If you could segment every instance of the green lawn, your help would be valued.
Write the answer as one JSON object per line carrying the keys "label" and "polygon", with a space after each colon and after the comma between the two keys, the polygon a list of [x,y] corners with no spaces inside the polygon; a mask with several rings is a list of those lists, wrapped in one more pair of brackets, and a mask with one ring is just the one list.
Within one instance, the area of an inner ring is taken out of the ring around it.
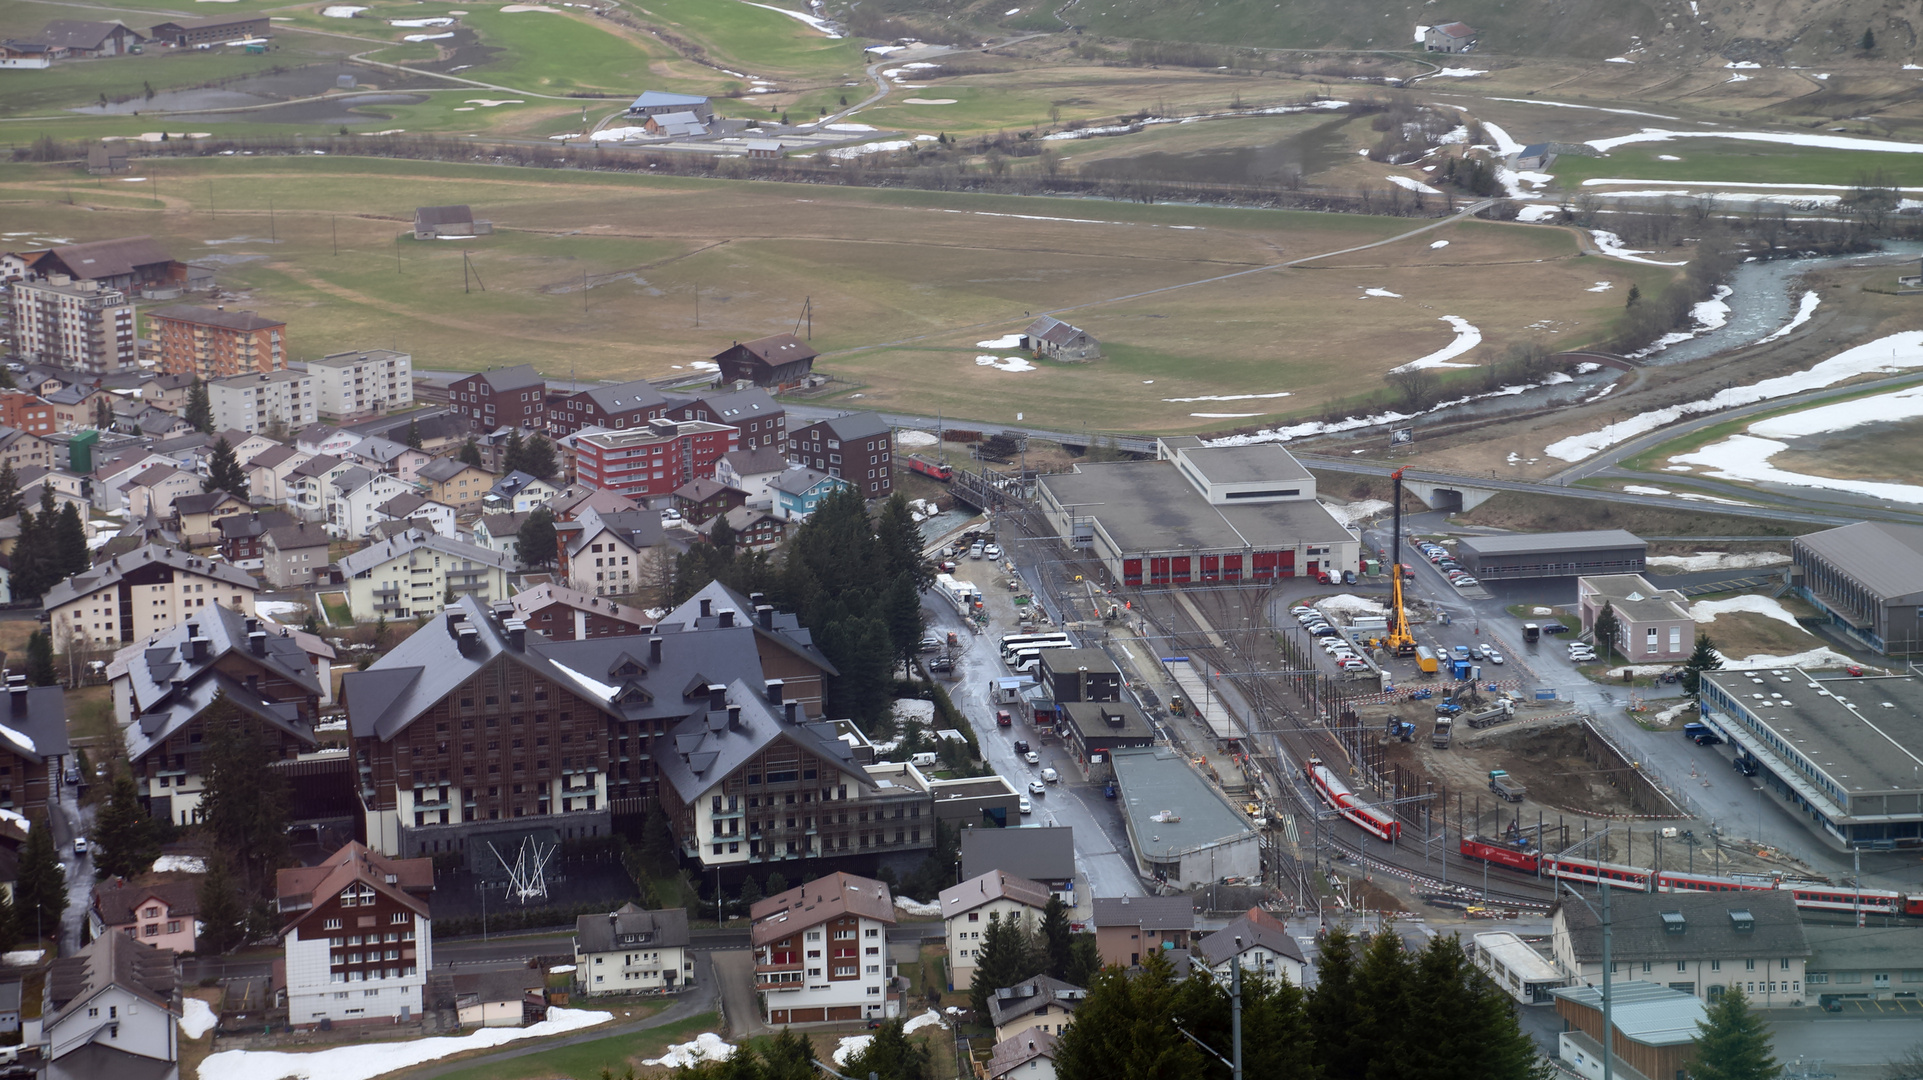
{"label": "green lawn", "polygon": [[[354,49],[354,43],[304,35],[277,37],[271,52],[252,56],[237,48],[221,48],[203,52],[151,51],[143,55],[84,62],[61,63],[42,71],[5,71],[5,92],[0,94],[0,118],[57,117],[62,126],[38,129],[32,121],[0,125],[0,141],[27,142],[45,132],[60,138],[74,137],[68,126],[79,118],[62,114],[68,108],[145,94],[148,87],[155,91],[195,86],[328,59],[338,59]],[[160,125],[155,119],[128,118],[124,125],[139,130],[156,130]]]}
{"label": "green lawn", "polygon": [[544,1052],[479,1065],[444,1074],[443,1080],[555,1080],[562,1077],[571,1080],[599,1080],[604,1069],[611,1069],[616,1076],[622,1075],[630,1063],[640,1070],[642,1059],[658,1057],[672,1043],[688,1041],[704,1031],[715,1031],[719,1021],[716,1013],[708,1012],[637,1033],[589,1041]]}
{"label": "green lawn", "polygon": [[715,62],[752,77],[771,78],[784,75],[814,78],[861,79],[863,56],[860,43],[849,38],[833,39],[786,15],[731,0],[645,0],[634,8],[642,20],[660,25],[703,46]]}
{"label": "green lawn", "polygon": [[[1923,154],[1811,148],[1719,138],[1715,139],[1679,139],[1618,147],[1603,158],[1559,156],[1552,168],[1561,187],[1573,193],[1585,179],[1598,178],[1720,182],[1725,183],[1853,184],[1862,179],[1881,176],[1883,182],[1905,186],[1923,186]],[[1604,193],[1631,188],[1606,186],[1588,189]],[[1680,159],[1675,161],[1660,160],[1663,155]]]}
{"label": "green lawn", "polygon": [[[648,37],[617,35],[610,24],[590,22],[587,17],[538,11],[503,13],[498,8],[458,7],[469,13],[459,17],[462,24],[477,31],[484,45],[502,50],[496,57],[458,74],[528,92],[563,96],[576,91],[605,92],[624,95],[645,88],[680,90],[687,84],[658,74],[654,65],[676,57],[668,47]],[[433,42],[400,45],[374,54],[372,58],[394,63],[420,59],[424,49],[432,56]],[[394,29],[395,40],[407,33],[440,32]],[[444,9],[437,4],[427,5],[435,14]]]}

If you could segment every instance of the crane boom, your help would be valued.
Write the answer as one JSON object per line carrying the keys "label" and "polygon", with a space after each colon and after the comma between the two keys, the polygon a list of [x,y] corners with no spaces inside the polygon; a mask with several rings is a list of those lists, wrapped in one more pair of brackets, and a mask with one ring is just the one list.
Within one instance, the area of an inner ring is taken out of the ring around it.
{"label": "crane boom", "polygon": [[1401,561],[1401,514],[1403,469],[1397,469],[1391,476],[1393,483],[1393,522],[1391,558],[1392,580],[1391,610],[1386,645],[1399,657],[1415,656],[1416,642],[1409,630],[1403,595],[1404,567]]}

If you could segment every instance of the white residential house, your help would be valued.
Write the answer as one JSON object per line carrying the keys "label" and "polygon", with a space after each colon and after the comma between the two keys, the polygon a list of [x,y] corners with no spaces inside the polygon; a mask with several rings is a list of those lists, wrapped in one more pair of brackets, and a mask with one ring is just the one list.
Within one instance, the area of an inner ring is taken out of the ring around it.
{"label": "white residential house", "polygon": [[119,932],[99,937],[75,954],[55,961],[46,978],[46,1007],[42,1016],[40,1051],[50,1079],[175,1076],[179,1051],[177,1030],[181,1008],[172,950],[156,948]]}
{"label": "white residential house", "polygon": [[561,489],[554,484],[517,469],[500,478],[482,498],[483,513],[526,513],[546,504],[559,494]]}
{"label": "white residential house", "polygon": [[244,467],[249,466],[254,459],[267,450],[282,444],[262,434],[255,434],[235,429],[219,430],[214,437],[226,439],[238,462]]}
{"label": "white residential house", "polygon": [[413,487],[398,477],[371,471],[363,466],[355,466],[340,473],[327,488],[327,521],[330,532],[341,538],[363,537],[379,521],[387,519],[386,515],[376,513],[378,507],[401,495],[413,493]]}
{"label": "white residential house", "polygon": [[525,513],[486,513],[476,521],[471,533],[471,543],[503,554],[516,560],[516,564],[520,566],[518,532],[529,515]]}
{"label": "white residential house", "polygon": [[287,507],[301,520],[314,521],[326,521],[334,482],[347,472],[361,467],[345,459],[325,454],[321,454],[310,458],[290,471],[285,482]]}
{"label": "white residential house", "polygon": [[657,557],[655,550],[664,541],[659,513],[651,510],[624,511],[604,514],[589,508],[577,519],[581,527],[566,543],[568,581],[573,588],[600,596],[616,596],[634,592],[646,579],[644,572],[647,561]]}
{"label": "white residential house", "polygon": [[414,403],[410,354],[381,349],[370,349],[331,354],[307,363],[307,369],[314,378],[318,411],[324,418],[335,421],[409,408]]}
{"label": "white residential house", "polygon": [[427,899],[434,882],[431,858],[391,859],[352,841],[316,866],[277,870],[276,883],[285,961],[288,1022],[303,1029],[327,1021],[334,1026],[409,1020],[422,1014],[424,985],[432,963],[432,919]]}
{"label": "white residential house", "polygon": [[363,436],[324,424],[314,424],[298,432],[295,438],[295,446],[310,453],[343,456],[362,440]]}
{"label": "white residential house", "polygon": [[407,491],[374,508],[373,522],[390,521],[425,521],[435,532],[444,537],[458,540],[457,514],[454,508],[417,492],[411,488]]}
{"label": "white residential house", "polygon": [[1283,922],[1259,908],[1251,908],[1247,913],[1196,942],[1191,951],[1191,964],[1203,964],[1225,978],[1231,974],[1234,958],[1239,956],[1244,975],[1261,974],[1273,979],[1280,979],[1298,987],[1302,987],[1307,962],[1299,945],[1287,932]]}
{"label": "white residential house", "polygon": [[748,493],[747,506],[759,509],[770,509],[774,501],[773,482],[792,467],[784,454],[772,447],[731,451],[723,456],[715,465],[714,479],[725,485]]}
{"label": "white residential house", "polygon": [[94,507],[103,512],[124,509],[127,501],[121,487],[155,465],[174,466],[176,462],[165,454],[151,452],[123,455],[115,459],[97,464],[93,474],[92,499]]}
{"label": "white residential house", "polygon": [[891,893],[884,883],[838,871],[759,902],[751,907],[751,945],[755,953],[756,979],[770,1025],[845,1020],[877,1019],[897,1015],[898,1003],[886,993],[894,969],[887,956],[886,933],[896,920]]}
{"label": "white residential house", "polygon": [[421,467],[434,459],[434,455],[390,439],[370,436],[355,444],[345,452],[345,456],[355,459],[375,471],[392,474],[409,483],[416,483]]}
{"label": "white residential house", "polygon": [[1052,895],[1046,886],[999,870],[993,870],[942,891],[939,895],[948,948],[950,981],[953,988],[967,987],[972,982],[979,952],[991,917],[998,917],[1003,924],[1014,923],[1030,934],[1038,932],[1042,913]]}
{"label": "white residential house", "polygon": [[689,948],[691,940],[686,908],[644,910],[631,903],[611,913],[578,916],[574,944],[575,983],[579,992],[588,995],[666,990],[694,985],[695,967]]}
{"label": "white residential house", "polygon": [[216,428],[255,433],[279,426],[288,431],[297,431],[315,423],[314,380],[304,371],[285,369],[264,373],[250,373],[212,380],[206,386]]}
{"label": "white residential house", "polygon": [[356,619],[406,618],[439,612],[450,589],[458,596],[473,595],[480,604],[509,600],[508,575],[514,565],[508,556],[420,529],[410,529],[390,539],[380,541],[338,560],[339,573],[347,584],[350,608]]}
{"label": "white residential house", "polygon": [[986,1063],[981,1066],[987,1080],[1055,1080],[1055,1059],[1057,1055],[1057,1036],[1038,1028],[1031,1028],[995,1044]]}

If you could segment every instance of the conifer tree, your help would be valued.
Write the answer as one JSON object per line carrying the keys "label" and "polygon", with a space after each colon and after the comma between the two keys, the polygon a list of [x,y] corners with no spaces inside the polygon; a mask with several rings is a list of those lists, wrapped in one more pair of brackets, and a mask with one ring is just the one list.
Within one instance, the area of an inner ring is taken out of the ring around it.
{"label": "conifer tree", "polygon": [[243,944],[246,939],[248,910],[239,893],[239,885],[234,879],[228,860],[223,853],[209,860],[208,869],[198,888],[199,918],[202,923],[198,944],[201,950],[216,954],[224,953]]}
{"label": "conifer tree", "polygon": [[1067,980],[1071,960],[1072,936],[1069,919],[1069,909],[1059,895],[1051,893],[1049,900],[1043,911],[1041,922],[1041,935],[1045,954],[1046,974],[1056,979]]}
{"label": "conifer tree", "polygon": [[516,540],[517,557],[523,565],[530,568],[551,565],[556,561],[558,554],[554,514],[551,510],[544,506],[536,509],[528,514],[517,533]]}
{"label": "conifer tree", "polygon": [[1596,643],[1605,650],[1603,658],[1606,664],[1612,659],[1617,637],[1620,632],[1620,621],[1613,609],[1613,605],[1607,601],[1595,617],[1592,628],[1592,633]]}
{"label": "conifer tree", "polygon": [[850,1056],[845,1067],[852,1076],[874,1076],[895,1080],[933,1080],[934,1072],[930,1050],[925,1043],[911,1041],[904,1030],[905,1019],[899,1017],[884,1022],[864,1048]]}
{"label": "conifer tree", "polygon": [[458,455],[458,460],[466,464],[476,467],[483,467],[483,461],[476,437],[470,436],[463,445]]}
{"label": "conifer tree", "polygon": [[410,418],[404,438],[404,445],[414,449],[421,449],[423,442],[417,418]]}
{"label": "conifer tree", "polygon": [[213,420],[208,389],[204,381],[196,378],[190,386],[182,417],[197,431],[203,433],[213,433]]}
{"label": "conifer tree", "polygon": [[999,913],[991,913],[982,934],[981,947],[976,950],[975,969],[969,988],[971,1003],[978,1017],[986,1017],[996,990],[1013,986],[1042,972],[1044,962],[1029,934],[1015,916],[1004,920]]}
{"label": "conifer tree", "polygon": [[1177,998],[1172,968],[1157,950],[1144,957],[1140,972],[1132,976],[1118,965],[1105,968],[1093,979],[1088,995],[1057,1043],[1056,1074],[1059,1080],[1172,1080],[1209,1075],[1209,1059],[1176,1028]]}
{"label": "conifer tree", "polygon": [[27,644],[26,676],[30,685],[38,687],[53,686],[58,683],[58,673],[54,664],[51,638],[45,631],[31,631]]}
{"label": "conifer tree", "polygon": [[93,825],[94,861],[97,878],[121,877],[130,879],[151,869],[161,851],[152,816],[140,804],[137,788],[130,774],[121,771],[114,777],[106,803],[98,811]]}
{"label": "conifer tree", "polygon": [[1713,639],[1705,632],[1699,632],[1691,655],[1686,662],[1682,675],[1682,688],[1687,695],[1694,697],[1699,695],[1701,687],[1701,676],[1704,671],[1717,670],[1723,668],[1723,659],[1715,650]]}
{"label": "conifer tree", "polygon": [[96,400],[94,422],[94,426],[103,431],[109,430],[113,427],[114,414],[111,402],[104,396]]}
{"label": "conifer tree", "polygon": [[558,469],[554,446],[547,438],[537,432],[527,440],[522,453],[522,470],[532,475],[545,480],[552,479]]}
{"label": "conifer tree", "polygon": [[33,822],[29,829],[27,842],[21,854],[14,894],[16,916],[23,935],[32,933],[38,941],[59,936],[62,917],[68,905],[66,877],[60,865],[48,822],[44,818]]}
{"label": "conifer tree", "polygon": [[20,495],[17,477],[10,461],[0,462],[0,518],[13,517],[23,509],[23,501]]}
{"label": "conifer tree", "polygon": [[1307,1012],[1313,1037],[1323,1062],[1325,1080],[1365,1080],[1370,1050],[1352,1026],[1359,1014],[1356,943],[1345,928],[1338,926],[1327,932],[1318,950],[1316,991],[1308,1000]]}
{"label": "conifer tree", "polygon": [[502,473],[510,473],[516,471],[524,471],[524,446],[519,427],[510,430],[502,458]]}
{"label": "conifer tree", "polygon": [[274,871],[283,864],[287,853],[286,820],[286,778],[268,766],[272,758],[268,744],[271,737],[256,720],[228,701],[223,693],[201,715],[207,738],[203,755],[203,791],[201,801],[204,825],[233,864],[246,892],[256,895],[271,886]]}
{"label": "conifer tree", "polygon": [[54,539],[53,551],[58,555],[60,562],[60,575],[62,579],[89,570],[91,563],[85,528],[76,505],[72,503],[67,503],[62,506],[52,531]]}
{"label": "conifer tree", "polygon": [[1781,1071],[1773,1053],[1771,1038],[1764,1020],[1752,1010],[1740,986],[1733,982],[1722,997],[1708,1007],[1706,1019],[1698,1022],[1699,1034],[1695,1039],[1696,1059],[1690,1071],[1691,1080],[1773,1080]]}
{"label": "conifer tree", "polygon": [[214,445],[209,464],[209,475],[203,481],[203,493],[221,489],[245,501],[249,496],[249,482],[246,472],[239,462],[233,448],[224,436],[218,439]]}

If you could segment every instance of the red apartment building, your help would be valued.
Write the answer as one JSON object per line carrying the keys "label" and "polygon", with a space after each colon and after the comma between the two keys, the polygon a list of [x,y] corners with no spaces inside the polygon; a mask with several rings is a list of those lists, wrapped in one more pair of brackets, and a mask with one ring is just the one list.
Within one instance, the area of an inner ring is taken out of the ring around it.
{"label": "red apartment building", "polygon": [[713,422],[656,420],[639,430],[585,432],[568,438],[576,457],[576,476],[580,484],[614,491],[633,500],[670,493],[697,478],[711,476],[716,461],[739,447],[740,432],[733,426]]}
{"label": "red apartment building", "polygon": [[546,388],[544,379],[529,365],[518,365],[513,367],[481,372],[449,383],[449,404],[455,415],[465,421],[471,430],[484,434],[511,426],[539,432],[546,427]]}
{"label": "red apartment building", "polygon": [[151,335],[158,345],[160,368],[167,373],[193,375],[205,381],[242,374],[268,373],[287,369],[286,324],[248,311],[229,312],[221,308],[180,305],[153,310],[146,314]]}
{"label": "red apartment building", "polygon": [[37,395],[20,390],[0,390],[0,424],[34,435],[46,435],[57,431],[53,405]]}

